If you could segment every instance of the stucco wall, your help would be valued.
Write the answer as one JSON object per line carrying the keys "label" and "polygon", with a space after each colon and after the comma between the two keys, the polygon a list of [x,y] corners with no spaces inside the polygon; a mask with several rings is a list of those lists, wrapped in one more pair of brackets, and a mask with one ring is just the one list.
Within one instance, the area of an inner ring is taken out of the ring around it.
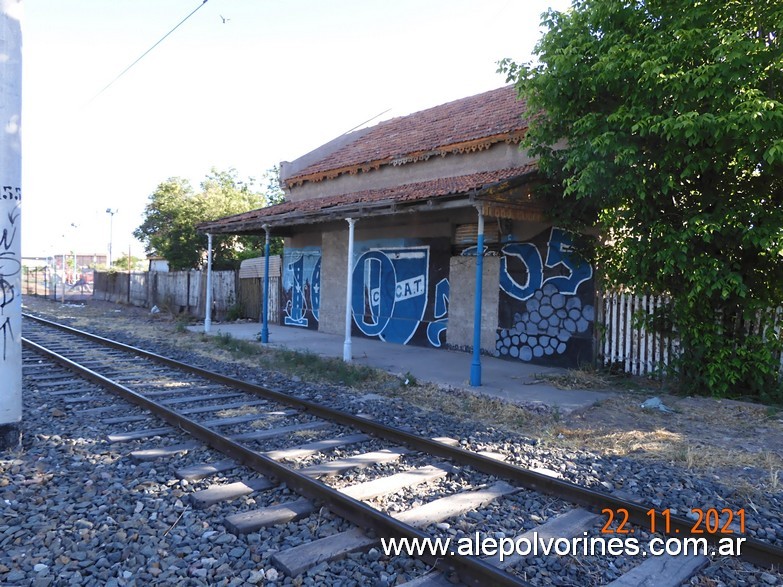
{"label": "stucco wall", "polygon": [[[451,258],[449,276],[452,285],[449,302],[448,326],[446,339],[449,346],[460,348],[472,348],[473,344],[474,300],[476,275],[476,256],[457,256]],[[499,289],[499,257],[484,257],[482,280],[482,307],[481,346],[482,350],[491,353],[495,352]]]}
{"label": "stucco wall", "polygon": [[335,334],[343,334],[345,327],[345,307],[348,229],[348,225],[346,221],[344,230],[334,230],[323,233],[322,241],[323,245],[322,254],[322,297],[320,331]]}

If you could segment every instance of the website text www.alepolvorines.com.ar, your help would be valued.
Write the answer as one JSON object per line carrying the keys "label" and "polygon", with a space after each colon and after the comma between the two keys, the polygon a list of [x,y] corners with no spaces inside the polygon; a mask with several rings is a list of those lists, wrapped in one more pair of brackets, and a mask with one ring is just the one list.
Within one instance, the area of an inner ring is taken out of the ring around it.
{"label": "website text www.alepolvorines.com.ar", "polygon": [[645,543],[634,537],[589,536],[586,531],[582,537],[541,537],[534,531],[531,537],[505,538],[482,537],[477,531],[474,536],[465,536],[458,538],[447,537],[419,538],[381,538],[382,550],[386,556],[397,556],[401,555],[418,556],[429,555],[439,557],[458,555],[463,556],[498,557],[500,562],[513,555],[522,556],[622,556],[661,556],[665,555],[740,556],[745,538],[724,537],[712,542],[705,537],[655,537]]}

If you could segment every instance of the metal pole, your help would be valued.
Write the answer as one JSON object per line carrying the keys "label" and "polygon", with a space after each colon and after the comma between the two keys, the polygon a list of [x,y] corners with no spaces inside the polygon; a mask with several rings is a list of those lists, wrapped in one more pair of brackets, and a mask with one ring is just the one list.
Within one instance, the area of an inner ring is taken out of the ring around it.
{"label": "metal pole", "polygon": [[0,126],[3,130],[0,140],[0,184],[2,191],[0,202],[0,228],[5,236],[4,255],[5,260],[0,271],[0,283],[5,296],[5,303],[0,310],[0,382],[0,450],[19,447],[21,440],[22,404],[22,345],[21,341],[22,319],[21,294],[22,290],[20,229],[21,225],[21,124],[22,49],[21,19],[22,9],[22,0],[1,0],[0,5],[0,53],[3,57],[0,61]]}
{"label": "metal pole", "polygon": [[129,243],[128,256],[128,267],[127,290],[127,302],[129,306],[131,303],[131,285],[132,281],[131,270],[131,246]]}
{"label": "metal pole", "polygon": [[212,287],[212,235],[207,233],[208,241],[207,276],[206,291],[206,300],[204,328],[204,333],[209,333],[211,326]]}
{"label": "metal pole", "polygon": [[[65,297],[66,271],[66,255],[65,250],[62,255],[63,276],[62,283],[62,303],[65,304]],[[64,250],[65,248],[64,240],[63,244]],[[63,237],[64,239],[64,234]]]}
{"label": "metal pole", "polygon": [[470,372],[470,386],[481,386],[481,362],[480,358],[481,336],[481,317],[483,276],[484,234],[484,218],[482,213],[479,209],[478,214],[478,232],[476,258],[476,276],[475,280],[473,350],[473,357]]}
{"label": "metal pole", "polygon": [[110,235],[108,251],[108,267],[111,268],[112,262],[112,256],[113,234],[113,216],[118,210],[107,208],[106,211],[110,216]]}
{"label": "metal pole", "polygon": [[[73,256],[73,260],[74,270],[72,276],[72,280],[75,285],[76,281],[76,275],[78,266],[77,259],[76,249],[74,248],[72,252]],[[78,229],[78,225],[74,224],[76,223],[71,223],[70,226],[75,229]]]}
{"label": "metal pole", "polygon": [[261,343],[269,343],[268,309],[269,289],[269,283],[270,279],[269,272],[270,240],[270,229],[269,225],[265,224],[263,226],[266,234],[265,247],[265,259],[264,284],[262,310],[262,320]]}
{"label": "metal pole", "polygon": [[343,353],[343,361],[348,362],[352,361],[352,342],[351,338],[352,316],[352,282],[354,247],[354,227],[356,220],[351,218],[345,218],[349,225],[349,235],[347,259],[346,294],[345,317],[345,337]]}

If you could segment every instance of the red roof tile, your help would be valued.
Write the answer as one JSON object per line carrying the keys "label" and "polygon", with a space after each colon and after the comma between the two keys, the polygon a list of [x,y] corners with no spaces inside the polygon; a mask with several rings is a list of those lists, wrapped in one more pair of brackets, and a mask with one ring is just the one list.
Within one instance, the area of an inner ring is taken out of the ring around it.
{"label": "red roof tile", "polygon": [[230,233],[236,231],[260,230],[263,224],[306,217],[313,222],[319,222],[319,216],[325,217],[334,210],[344,206],[355,206],[358,210],[363,204],[380,203],[408,203],[452,195],[463,194],[512,178],[529,174],[537,168],[534,163],[525,166],[406,184],[387,188],[362,191],[294,202],[287,202],[220,219],[200,225],[199,229],[206,232]]}
{"label": "red roof tile", "polygon": [[518,100],[514,86],[506,86],[498,89],[461,99],[405,116],[385,121],[356,133],[357,137],[284,179],[288,186],[335,177],[342,173],[376,169],[382,165],[405,163],[454,152],[460,152],[488,148],[491,144],[502,141],[519,141],[528,125],[523,117],[526,109],[524,103]]}

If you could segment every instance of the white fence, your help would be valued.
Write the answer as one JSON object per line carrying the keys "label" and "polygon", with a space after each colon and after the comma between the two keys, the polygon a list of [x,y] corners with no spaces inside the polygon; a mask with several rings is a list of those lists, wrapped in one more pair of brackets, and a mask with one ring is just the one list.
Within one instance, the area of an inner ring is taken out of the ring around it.
{"label": "white fence", "polygon": [[612,366],[632,375],[654,375],[660,373],[678,351],[678,342],[658,332],[650,331],[642,325],[637,325],[634,316],[639,313],[646,314],[665,309],[666,299],[660,296],[638,296],[625,293],[607,293],[603,297],[601,305],[604,315],[600,317],[597,326],[599,338],[599,359],[607,366]]}
{"label": "white fence", "polygon": [[[661,312],[664,317],[668,300],[665,296],[634,295],[625,293],[605,292],[599,302],[598,307],[602,309],[603,314],[595,321],[598,338],[598,361],[603,364],[633,375],[655,376],[661,373],[679,352],[679,342],[676,338],[668,337],[660,332],[650,331],[634,318],[638,315],[649,315],[656,311]],[[747,332],[756,332],[766,337],[769,333],[766,326],[762,326],[761,320],[740,324],[740,328]],[[783,310],[778,308],[773,324],[774,336],[780,336],[780,330],[783,323]],[[783,373],[783,354],[781,360],[781,373]]]}

